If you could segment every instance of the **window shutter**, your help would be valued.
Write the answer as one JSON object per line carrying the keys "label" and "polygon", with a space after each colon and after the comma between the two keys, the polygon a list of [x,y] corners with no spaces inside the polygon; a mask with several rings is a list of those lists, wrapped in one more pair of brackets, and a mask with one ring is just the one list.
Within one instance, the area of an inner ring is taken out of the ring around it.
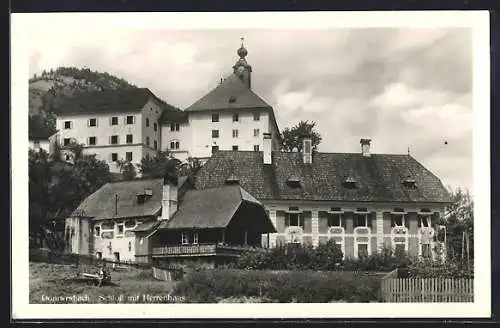
{"label": "window shutter", "polygon": [[88,119],[87,122],[87,126],[90,127],[90,119]]}
{"label": "window shutter", "polygon": [[112,117],[110,117],[109,120],[109,125],[112,125]]}
{"label": "window shutter", "polygon": [[108,157],[108,161],[112,161],[112,153],[109,153]]}

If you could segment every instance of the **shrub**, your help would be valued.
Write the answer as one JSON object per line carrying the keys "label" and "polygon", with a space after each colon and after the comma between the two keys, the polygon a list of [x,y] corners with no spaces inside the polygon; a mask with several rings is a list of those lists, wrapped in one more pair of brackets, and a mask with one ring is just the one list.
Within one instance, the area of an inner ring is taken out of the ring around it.
{"label": "shrub", "polygon": [[474,278],[474,270],[473,266],[468,267],[466,263],[458,261],[452,261],[441,263],[436,261],[426,260],[422,260],[420,261],[416,261],[412,263],[408,266],[408,276],[418,278],[434,278],[438,277],[449,278]]}
{"label": "shrub", "polygon": [[235,268],[259,270],[267,269],[274,270],[332,270],[341,262],[342,254],[340,247],[333,241],[319,245],[316,249],[308,245],[286,245],[277,247],[270,250],[255,250],[249,251],[241,255],[237,261],[231,266]]}
{"label": "shrub", "polygon": [[280,271],[230,270],[208,270],[193,272],[175,286],[174,293],[185,296],[188,302],[203,303],[239,298],[255,299],[285,303],[292,302],[309,303],[314,302],[322,303],[342,300],[350,302],[366,302],[378,300],[380,282],[378,277],[371,276],[349,272]]}

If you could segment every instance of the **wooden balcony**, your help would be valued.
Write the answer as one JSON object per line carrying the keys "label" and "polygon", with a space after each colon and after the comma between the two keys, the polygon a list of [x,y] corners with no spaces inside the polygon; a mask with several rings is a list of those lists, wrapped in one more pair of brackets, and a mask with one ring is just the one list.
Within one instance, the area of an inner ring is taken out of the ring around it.
{"label": "wooden balcony", "polygon": [[182,245],[169,245],[162,247],[157,247],[153,248],[152,257],[186,257],[215,256],[234,257],[239,256],[242,252],[253,249],[256,250],[257,248],[248,246],[238,245],[231,245],[211,243],[211,244]]}

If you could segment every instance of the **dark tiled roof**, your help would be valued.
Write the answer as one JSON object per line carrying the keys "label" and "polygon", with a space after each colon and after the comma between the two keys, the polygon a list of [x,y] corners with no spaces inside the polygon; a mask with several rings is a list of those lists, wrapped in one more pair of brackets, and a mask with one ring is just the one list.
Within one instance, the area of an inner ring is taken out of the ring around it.
{"label": "dark tiled roof", "polygon": [[[243,84],[236,74],[231,74],[230,76],[188,108],[184,111],[201,111],[227,109],[239,109],[270,108],[272,107],[263,100],[244,84]],[[235,101],[230,102],[230,98]]]}
{"label": "dark tiled roof", "polygon": [[[302,154],[296,153],[273,152],[272,157],[273,165],[263,165],[263,152],[227,151],[219,151],[212,156],[197,174],[196,183],[196,189],[214,188],[224,185],[226,178],[233,173],[238,177],[240,185],[259,200],[299,200],[344,201],[407,202],[446,202],[450,201],[448,192],[438,178],[409,155],[373,154],[369,157],[364,157],[359,153],[313,153],[313,164],[302,164]],[[404,187],[401,181],[408,176],[415,180],[416,188],[412,189]],[[345,186],[344,181],[350,177],[356,180],[357,188],[351,189]],[[291,185],[286,182],[291,176],[297,177],[300,182],[299,187]]]}
{"label": "dark tiled roof", "polygon": [[176,214],[168,221],[163,222],[158,229],[202,228],[222,228],[227,226],[242,203],[245,202],[261,206],[261,203],[238,185],[222,186],[223,187],[201,190],[189,190],[185,195],[183,201]]}
{"label": "dark tiled roof", "polygon": [[[104,219],[130,217],[139,217],[156,215],[161,210],[161,204],[163,188],[163,179],[141,180],[136,180],[108,183],[86,198],[78,207],[72,215],[83,215],[87,217],[92,217],[96,219]],[[142,204],[138,204],[137,199],[138,193],[143,192],[145,189],[153,189],[153,194],[151,199],[147,200]],[[116,195],[118,198],[117,203],[115,208],[115,203]]]}
{"label": "dark tiled roof", "polygon": [[181,123],[187,123],[188,121],[188,113],[185,112],[179,109],[169,105],[168,109],[163,111],[159,121],[160,121],[160,124]]}
{"label": "dark tiled roof", "polygon": [[142,223],[135,228],[131,231],[138,232],[147,232],[157,228],[160,225],[161,221],[157,220],[153,221],[153,220]]}
{"label": "dark tiled roof", "polygon": [[124,89],[87,92],[64,100],[61,105],[56,108],[54,112],[58,114],[78,114],[101,113],[128,112],[139,112],[148,101],[152,98],[156,100],[163,108],[163,110],[171,110],[175,108],[157,97],[147,88],[128,88]]}

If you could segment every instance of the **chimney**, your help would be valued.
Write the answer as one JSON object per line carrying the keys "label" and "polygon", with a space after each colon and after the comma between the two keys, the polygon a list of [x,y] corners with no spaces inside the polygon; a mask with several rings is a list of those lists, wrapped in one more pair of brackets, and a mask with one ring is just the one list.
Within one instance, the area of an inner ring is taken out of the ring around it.
{"label": "chimney", "polygon": [[177,195],[178,187],[178,181],[177,177],[169,173],[166,173],[163,184],[162,201],[162,211],[161,220],[168,220],[174,215],[177,210],[177,203],[178,199]]}
{"label": "chimney", "polygon": [[263,133],[263,163],[266,164],[272,164],[272,157],[271,152],[272,146],[271,148],[272,142],[271,134],[269,133]]}
{"label": "chimney", "polygon": [[304,164],[308,164],[312,163],[312,139],[309,137],[304,137],[302,140],[303,146],[302,144],[303,158],[303,162]]}
{"label": "chimney", "polygon": [[361,139],[360,141],[361,147],[361,151],[363,156],[368,157],[370,157],[370,149],[371,139]]}

